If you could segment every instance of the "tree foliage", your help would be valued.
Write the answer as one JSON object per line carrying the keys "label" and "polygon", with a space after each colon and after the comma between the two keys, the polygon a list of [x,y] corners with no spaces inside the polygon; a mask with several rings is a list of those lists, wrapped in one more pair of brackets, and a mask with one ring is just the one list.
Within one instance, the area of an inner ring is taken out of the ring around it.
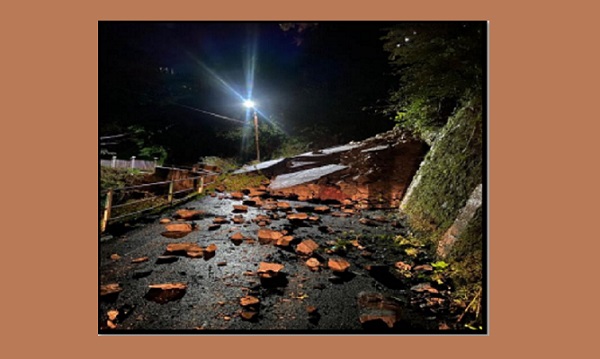
{"label": "tree foliage", "polygon": [[401,23],[389,28],[387,34],[383,37],[385,50],[389,53],[389,61],[398,79],[398,87],[392,92],[384,112],[395,115],[395,119],[399,125],[426,139],[437,133],[446,124],[448,117],[456,110],[460,100],[476,97],[481,98],[484,83],[485,51],[485,22],[444,22],[440,23],[418,22]]}

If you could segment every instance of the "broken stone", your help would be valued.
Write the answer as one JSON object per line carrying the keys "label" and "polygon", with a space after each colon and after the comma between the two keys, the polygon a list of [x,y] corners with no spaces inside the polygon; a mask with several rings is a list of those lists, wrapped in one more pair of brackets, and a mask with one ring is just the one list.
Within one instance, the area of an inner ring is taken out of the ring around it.
{"label": "broken stone", "polygon": [[336,212],[332,212],[331,215],[334,217],[339,217],[344,218],[352,216],[350,215],[352,214],[337,211]]}
{"label": "broken stone", "polygon": [[309,239],[302,241],[296,248],[296,252],[299,254],[309,256],[314,252],[312,251],[316,250],[319,246],[319,245],[311,239]]}
{"label": "broken stone", "polygon": [[222,226],[219,224],[211,224],[213,225],[209,225],[208,228],[209,231],[213,231],[218,229]]}
{"label": "broken stone", "polygon": [[242,307],[254,306],[260,303],[260,300],[257,298],[253,296],[246,296],[241,298],[240,299],[240,303]]}
{"label": "broken stone", "polygon": [[401,261],[397,262],[393,265],[398,269],[403,270],[411,270],[411,265],[405,263]]}
{"label": "broken stone", "polygon": [[373,293],[361,292],[358,297],[358,305],[360,314],[359,319],[362,325],[376,324],[376,322],[382,322],[389,328],[393,328],[395,324],[401,320],[401,309],[398,303],[392,299],[379,293]]}
{"label": "broken stone", "polygon": [[354,212],[356,211],[352,208],[346,208],[342,210],[343,213],[352,214],[356,213]]}
{"label": "broken stone", "polygon": [[277,209],[285,211],[291,210],[291,205],[287,202],[277,202],[276,205],[277,205]]}
{"label": "broken stone", "polygon": [[431,286],[430,283],[420,283],[410,288],[412,291],[421,292],[438,293],[439,293],[439,291]]}
{"label": "broken stone", "polygon": [[112,284],[101,285],[100,288],[100,296],[102,297],[106,297],[111,295],[115,295],[119,293],[123,290],[118,283],[110,283]]}
{"label": "broken stone", "polygon": [[193,228],[191,224],[187,223],[175,223],[171,224],[167,224],[165,227],[168,232],[180,232],[187,233],[191,232]]}
{"label": "broken stone", "polygon": [[234,205],[233,208],[234,208],[234,212],[247,212],[248,210],[248,206],[244,205]]}
{"label": "broken stone", "polygon": [[280,264],[263,262],[260,262],[259,267],[257,271],[258,275],[262,278],[272,278],[278,276],[280,271],[284,268],[284,266]]}
{"label": "broken stone", "polygon": [[186,236],[192,232],[187,231],[183,232],[175,231],[164,231],[166,232],[162,232],[161,235],[167,238],[173,239],[177,239],[182,238]]}
{"label": "broken stone", "polygon": [[205,212],[201,210],[192,210],[183,209],[176,211],[175,216],[173,217],[182,219],[187,220],[199,219],[201,216],[205,214]]}
{"label": "broken stone", "polygon": [[258,237],[259,241],[261,244],[265,244],[273,242],[275,242],[284,236],[283,235],[282,233],[277,231],[265,229],[260,229],[258,232]]}
{"label": "broken stone", "polygon": [[309,269],[313,271],[314,271],[318,270],[320,266],[320,262],[315,258],[310,258],[305,262]]}
{"label": "broken stone", "polygon": [[324,213],[328,213],[330,210],[331,209],[327,206],[318,206],[314,208],[314,212],[324,214]]}
{"label": "broken stone", "polygon": [[164,218],[160,219],[159,223],[162,224],[166,224],[171,222],[171,220],[167,218]]}
{"label": "broken stone", "polygon": [[233,222],[236,224],[243,224],[245,220],[244,221],[244,217],[240,215],[237,215],[233,217]]}
{"label": "broken stone", "polygon": [[138,258],[132,259],[131,263],[140,263],[145,262],[149,260],[149,257],[140,257]]}
{"label": "broken stone", "polygon": [[111,329],[115,329],[117,326],[112,322],[114,321],[108,320],[107,321],[107,326]]}
{"label": "broken stone", "polygon": [[187,289],[187,285],[183,283],[166,283],[164,284],[155,284],[149,285],[149,290],[146,295],[146,299],[154,301],[160,304],[179,299],[183,297]]}
{"label": "broken stone", "polygon": [[317,216],[311,216],[307,218],[309,219],[308,220],[312,222],[317,222],[321,219]]}
{"label": "broken stone", "polygon": [[328,262],[328,266],[333,272],[342,273],[347,271],[350,266],[350,263],[343,259],[332,259],[330,258]]}
{"label": "broken stone", "polygon": [[291,214],[288,214],[286,218],[292,222],[300,222],[305,220],[309,218],[308,214],[304,213],[295,213]]}
{"label": "broken stone", "polygon": [[172,263],[178,260],[179,258],[176,256],[171,255],[167,255],[167,256],[158,256],[155,262],[157,264],[165,264]]}
{"label": "broken stone", "polygon": [[272,211],[277,210],[277,204],[275,203],[265,203],[260,207],[265,210]]}
{"label": "broken stone", "polygon": [[318,314],[318,310],[317,307],[313,306],[308,306],[307,309],[307,313],[310,315],[314,315]]}
{"label": "broken stone", "polygon": [[120,256],[119,255],[115,253],[116,254],[113,254],[109,257],[113,260],[116,261],[120,259],[122,257]]}
{"label": "broken stone", "polygon": [[226,217],[222,217],[218,216],[220,217],[215,217],[213,221],[214,224],[225,224],[229,222]]}
{"label": "broken stone", "polygon": [[419,265],[414,267],[413,270],[416,271],[430,272],[433,271],[433,267],[431,265],[427,264],[422,264],[424,265]]}
{"label": "broken stone", "polygon": [[375,221],[367,218],[361,218],[360,220],[359,218],[359,223],[364,224],[362,225],[372,226],[374,227],[379,225],[378,222]]}
{"label": "broken stone", "polygon": [[244,194],[243,193],[238,191],[239,192],[232,192],[231,194],[231,198],[237,200],[242,200],[244,196]]}
{"label": "broken stone", "polygon": [[118,314],[119,316],[119,311],[117,310],[109,310],[107,314],[109,320],[114,322],[117,318]]}
{"label": "broken stone", "polygon": [[244,320],[251,321],[255,319],[258,313],[254,311],[250,311],[244,310],[240,313],[241,318]]}
{"label": "broken stone", "polygon": [[246,237],[244,237],[240,232],[236,232],[238,233],[233,234],[230,238],[232,242],[236,245],[240,245]]}
{"label": "broken stone", "polygon": [[388,219],[384,216],[376,216],[372,218],[375,222],[376,221],[382,223],[387,223],[388,221]]}
{"label": "broken stone", "polygon": [[219,262],[218,261],[217,266],[221,267],[222,266],[226,266],[227,264],[227,262]]}
{"label": "broken stone", "polygon": [[215,244],[210,244],[209,246],[204,249],[204,259],[207,260],[213,257],[214,257],[217,247]]}
{"label": "broken stone", "polygon": [[282,247],[288,247],[290,244],[294,239],[294,237],[292,236],[283,236],[276,241],[276,245]]}

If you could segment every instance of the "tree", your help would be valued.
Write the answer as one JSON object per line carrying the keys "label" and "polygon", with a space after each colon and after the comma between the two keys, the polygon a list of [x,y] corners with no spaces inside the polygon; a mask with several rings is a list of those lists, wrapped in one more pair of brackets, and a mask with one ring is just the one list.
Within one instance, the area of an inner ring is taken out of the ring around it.
{"label": "tree", "polygon": [[398,78],[398,88],[392,92],[388,104],[384,110],[385,114],[394,114],[399,126],[404,127],[422,138],[431,140],[445,124],[449,116],[455,112],[460,101],[475,97],[482,98],[484,80],[483,75],[485,64],[485,22],[444,22],[440,23],[422,22],[398,24],[388,29],[388,33],[383,37],[385,50],[390,53],[389,62]]}

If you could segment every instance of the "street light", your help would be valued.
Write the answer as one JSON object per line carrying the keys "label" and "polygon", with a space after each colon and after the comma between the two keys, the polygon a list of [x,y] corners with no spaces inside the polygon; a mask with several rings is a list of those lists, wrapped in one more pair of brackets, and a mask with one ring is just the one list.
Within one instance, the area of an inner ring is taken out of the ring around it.
{"label": "street light", "polygon": [[257,112],[255,107],[255,103],[251,100],[249,99],[244,102],[244,106],[248,108],[249,109],[253,109],[253,114],[255,133],[256,152],[257,154],[257,162],[260,162],[259,140],[258,125],[258,121]]}

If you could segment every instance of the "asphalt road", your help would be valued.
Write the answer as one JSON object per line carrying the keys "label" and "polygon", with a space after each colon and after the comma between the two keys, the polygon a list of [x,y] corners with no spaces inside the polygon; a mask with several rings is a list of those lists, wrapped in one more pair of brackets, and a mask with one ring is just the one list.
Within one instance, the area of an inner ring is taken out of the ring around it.
{"label": "asphalt road", "polygon": [[[233,217],[233,205],[243,202],[226,197],[222,198],[207,196],[168,210],[159,216],[133,226],[127,231],[99,243],[99,284],[118,283],[123,290],[116,297],[109,300],[99,297],[98,314],[99,333],[170,333],[189,332],[195,334],[210,333],[233,334],[290,333],[338,334],[391,333],[417,333],[435,331],[444,319],[442,314],[423,310],[413,303],[415,294],[410,290],[415,281],[391,276],[387,269],[397,261],[406,259],[401,249],[392,245],[390,238],[404,232],[401,226],[392,226],[391,222],[370,226],[359,223],[359,218],[383,215],[391,218],[397,211],[368,211],[358,212],[346,218],[334,217],[330,214],[319,214],[319,222],[294,226],[286,219],[284,211],[266,211],[252,206],[243,215],[247,223],[241,224],[228,223],[213,231],[208,229],[216,216]],[[393,298],[402,309],[401,319],[392,329],[378,323],[360,324],[361,309],[356,300],[361,292],[380,293]],[[300,240],[311,238],[321,246],[315,255],[325,264],[329,258],[343,258],[350,263],[349,273],[343,276],[335,275],[328,267],[312,272],[305,263],[307,258],[295,254],[295,246]],[[193,221],[198,228],[182,238],[175,239],[162,236],[165,228],[158,219],[172,216],[180,208],[200,209],[206,212],[205,217]],[[215,256],[209,259],[179,256],[175,262],[157,264],[156,259],[163,254],[168,243],[192,242],[204,247],[214,243],[217,247]],[[188,287],[181,298],[161,304],[147,298],[150,284],[183,283]],[[260,244],[256,236],[260,228],[288,231],[296,239],[289,248],[279,248],[272,244]],[[280,263],[284,266],[280,280],[273,284],[262,281],[256,274],[260,262]],[[257,316],[250,322],[241,317],[240,297],[251,295],[260,300]],[[347,246],[347,253],[329,253],[325,250],[339,239],[358,239],[358,243],[367,248],[361,250],[352,245]],[[250,221],[259,214],[277,214],[280,218],[263,228]],[[229,238],[236,231],[256,240],[252,243],[247,240],[236,246]],[[119,310],[114,329],[107,326],[107,313],[111,310]],[[286,201],[293,206],[316,206],[305,202]],[[133,258],[148,257],[148,262],[132,263]],[[308,314],[309,306],[315,307],[318,314]],[[426,263],[428,258],[421,256],[417,261]],[[365,250],[373,255],[365,257]],[[378,272],[372,268],[385,269]]]}

